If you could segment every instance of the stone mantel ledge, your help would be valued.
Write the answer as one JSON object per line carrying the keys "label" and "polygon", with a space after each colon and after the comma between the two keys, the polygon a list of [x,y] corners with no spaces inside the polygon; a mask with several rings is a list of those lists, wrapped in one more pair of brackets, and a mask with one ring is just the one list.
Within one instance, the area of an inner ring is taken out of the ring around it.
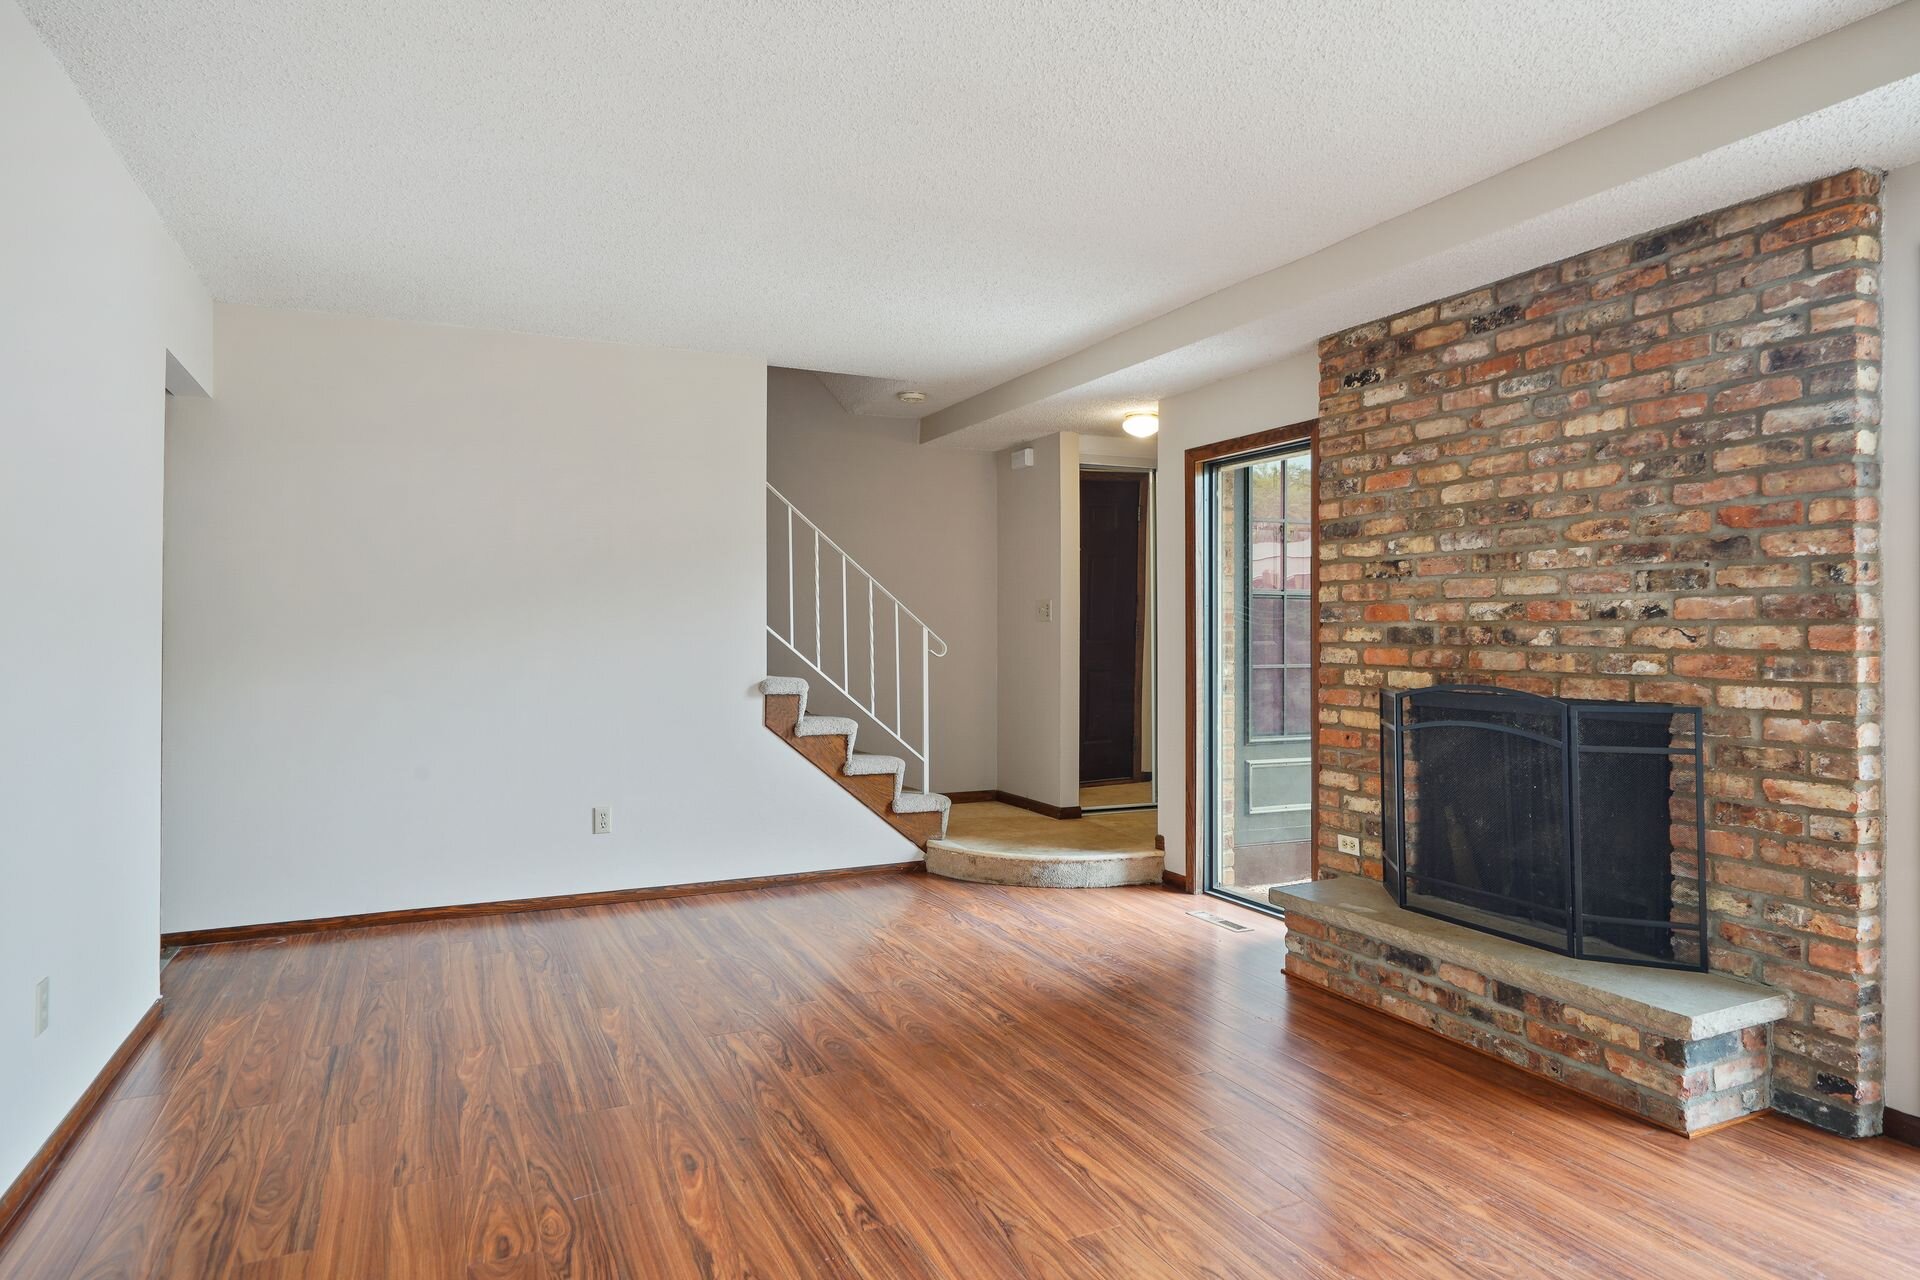
{"label": "stone mantel ledge", "polygon": [[1581,960],[1500,938],[1399,907],[1382,883],[1363,877],[1343,876],[1269,890],[1272,905],[1396,947],[1469,968],[1515,986],[1681,1040],[1694,1041],[1774,1022],[1792,1011],[1792,997],[1771,988],[1723,975]]}

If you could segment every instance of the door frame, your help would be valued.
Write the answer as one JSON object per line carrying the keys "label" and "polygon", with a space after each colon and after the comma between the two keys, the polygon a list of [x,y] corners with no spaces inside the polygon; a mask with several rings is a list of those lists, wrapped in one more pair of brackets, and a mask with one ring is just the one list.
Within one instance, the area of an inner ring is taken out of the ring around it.
{"label": "door frame", "polygon": [[[1134,673],[1131,688],[1132,747],[1130,781],[1138,782],[1151,781],[1143,766],[1146,753],[1144,703],[1146,692],[1147,629],[1150,612],[1148,568],[1154,552],[1152,542],[1153,472],[1147,469],[1086,465],[1080,468],[1081,492],[1091,477],[1096,483],[1131,484],[1137,488],[1140,512],[1135,534],[1135,614],[1133,632]],[[1086,613],[1084,604],[1086,547],[1081,546],[1082,582],[1081,635],[1083,678]],[[1074,728],[1084,750],[1084,698],[1080,723]],[[1084,787],[1088,779],[1082,778],[1079,784]]]}
{"label": "door frame", "polygon": [[[1192,895],[1203,893],[1205,880],[1199,862],[1201,832],[1199,795],[1211,767],[1201,756],[1200,720],[1201,666],[1198,647],[1201,640],[1199,606],[1203,570],[1197,533],[1198,497],[1202,475],[1213,463],[1306,440],[1317,484],[1321,465],[1318,417],[1276,428],[1189,448],[1184,455],[1183,489],[1185,556],[1185,714],[1187,774],[1185,792],[1185,884],[1171,886]],[[1319,878],[1319,726],[1317,720],[1309,739],[1310,875]],[[1317,691],[1320,669],[1320,560],[1318,504],[1316,500],[1310,591],[1315,604],[1309,659]]]}

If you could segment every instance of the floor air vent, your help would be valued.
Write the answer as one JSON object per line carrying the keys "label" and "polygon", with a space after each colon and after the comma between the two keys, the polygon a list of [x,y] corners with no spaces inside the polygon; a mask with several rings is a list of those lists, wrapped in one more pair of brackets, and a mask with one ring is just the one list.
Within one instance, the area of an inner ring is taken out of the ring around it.
{"label": "floor air vent", "polygon": [[1251,927],[1228,919],[1211,912],[1202,910],[1186,912],[1191,916],[1236,932],[1244,932],[1251,931]]}

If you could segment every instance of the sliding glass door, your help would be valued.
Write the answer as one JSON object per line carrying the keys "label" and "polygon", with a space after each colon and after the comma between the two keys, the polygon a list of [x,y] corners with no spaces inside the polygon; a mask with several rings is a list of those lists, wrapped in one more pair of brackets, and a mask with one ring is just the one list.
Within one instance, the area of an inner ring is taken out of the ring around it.
{"label": "sliding glass door", "polygon": [[1208,799],[1203,825],[1205,890],[1266,908],[1269,887],[1311,879],[1313,680],[1312,458],[1306,441],[1280,449],[1211,463],[1204,474],[1200,495],[1206,533],[1201,560],[1208,638],[1203,692],[1208,703],[1203,750],[1208,759]]}

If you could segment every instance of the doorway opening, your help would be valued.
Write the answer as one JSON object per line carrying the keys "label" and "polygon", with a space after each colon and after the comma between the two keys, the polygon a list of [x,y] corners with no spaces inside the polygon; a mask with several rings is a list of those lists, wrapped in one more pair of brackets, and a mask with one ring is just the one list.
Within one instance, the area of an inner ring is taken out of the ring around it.
{"label": "doorway opening", "polygon": [[1314,487],[1311,434],[1303,431],[1297,438],[1205,462],[1198,487],[1198,606],[1204,637],[1201,658],[1203,800],[1198,818],[1204,891],[1268,911],[1271,888],[1311,880],[1314,873],[1312,800],[1315,661]]}
{"label": "doorway opening", "polygon": [[1153,808],[1157,799],[1153,780],[1152,613],[1153,480],[1151,471],[1084,467],[1080,476],[1080,655],[1079,800],[1082,813]]}

